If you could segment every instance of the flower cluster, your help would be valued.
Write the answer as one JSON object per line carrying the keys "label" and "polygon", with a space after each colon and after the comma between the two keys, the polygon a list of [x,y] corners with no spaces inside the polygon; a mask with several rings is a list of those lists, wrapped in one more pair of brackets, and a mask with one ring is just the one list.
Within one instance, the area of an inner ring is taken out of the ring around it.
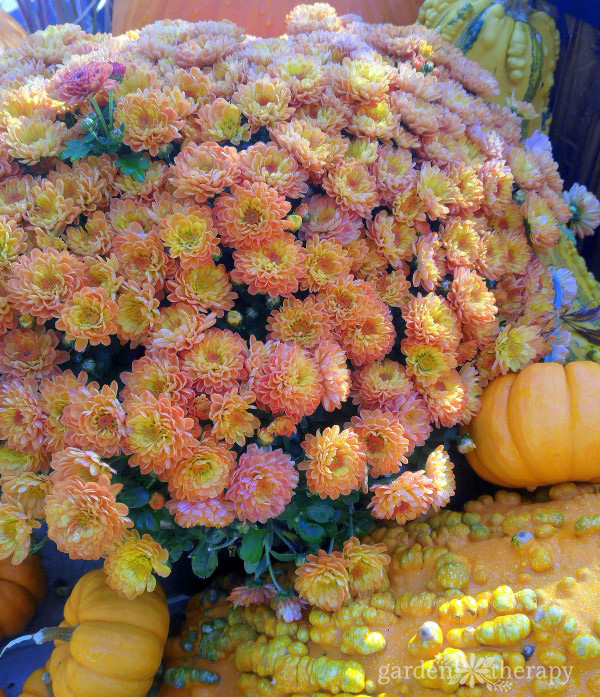
{"label": "flower cluster", "polygon": [[[300,597],[334,608],[347,596],[381,587],[383,556],[353,539],[368,527],[370,516],[406,522],[446,504],[455,489],[451,463],[441,445],[427,457],[431,433],[467,423],[478,410],[482,385],[497,375],[520,369],[555,349],[553,277],[534,252],[557,243],[563,225],[585,235],[599,222],[598,202],[580,186],[565,194],[545,136],[520,142],[521,119],[509,109],[485,102],[496,89],[494,78],[426,28],[367,24],[320,7],[299,6],[290,14],[287,38],[253,39],[231,22],[162,21],[123,36],[89,35],[69,24],[34,33],[0,58],[0,553],[18,563],[29,550],[30,533],[45,518],[49,538],[74,559],[105,559],[110,585],[132,598],[169,572],[168,562],[189,551],[196,574],[212,573],[219,549],[241,543],[240,555],[258,576],[272,570],[271,556],[283,560],[317,550],[324,540],[345,551],[309,560],[295,584]],[[300,601],[284,594],[278,601],[282,616],[293,617]],[[264,600],[276,598],[262,588],[248,593]]]}

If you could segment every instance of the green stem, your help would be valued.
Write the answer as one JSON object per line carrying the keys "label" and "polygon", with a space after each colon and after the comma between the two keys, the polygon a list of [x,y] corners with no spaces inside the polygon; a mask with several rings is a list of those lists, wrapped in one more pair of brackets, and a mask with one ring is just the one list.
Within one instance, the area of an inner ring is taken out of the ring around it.
{"label": "green stem", "polygon": [[273,534],[273,529],[271,529],[268,536],[265,547],[266,547],[265,551],[266,553],[268,570],[273,584],[277,589],[279,593],[283,593],[282,589],[277,580],[272,566],[271,557],[271,549]]}
{"label": "green stem", "polygon": [[113,128],[113,122],[114,100],[114,91],[111,89],[109,93],[108,115],[109,121],[109,126],[111,133]]}
{"label": "green stem", "polygon": [[41,629],[34,634],[26,635],[14,639],[5,646],[0,653],[0,658],[9,650],[21,643],[28,641],[32,641],[37,644],[40,645],[48,641],[58,641],[69,642],[77,626],[71,627],[48,627]]}
{"label": "green stem", "polygon": [[91,97],[90,101],[99,118],[102,128],[107,138],[111,136],[110,135],[106,121],[98,104],[95,97]]}

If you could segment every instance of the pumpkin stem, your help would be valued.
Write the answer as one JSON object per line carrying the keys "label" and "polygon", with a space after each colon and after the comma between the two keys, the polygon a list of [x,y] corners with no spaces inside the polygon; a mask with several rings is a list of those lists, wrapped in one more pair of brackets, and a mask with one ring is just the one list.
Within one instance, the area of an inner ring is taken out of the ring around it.
{"label": "pumpkin stem", "polygon": [[21,643],[28,641],[32,641],[39,645],[48,641],[62,641],[69,642],[76,628],[77,627],[48,627],[40,630],[34,634],[24,635],[9,642],[0,652],[0,658],[9,650]]}
{"label": "pumpkin stem", "polygon": [[50,675],[47,670],[42,677],[42,681],[45,687],[49,697],[55,697],[55,695],[52,687],[52,683]]}

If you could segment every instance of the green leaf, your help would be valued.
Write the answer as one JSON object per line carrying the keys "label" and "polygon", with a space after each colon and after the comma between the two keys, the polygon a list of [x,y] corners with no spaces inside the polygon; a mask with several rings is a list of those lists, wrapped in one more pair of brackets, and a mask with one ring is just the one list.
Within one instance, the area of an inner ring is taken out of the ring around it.
{"label": "green leaf", "polygon": [[122,490],[118,497],[119,502],[127,505],[129,509],[133,509],[140,508],[148,503],[150,499],[150,492],[141,486],[134,486]]}
{"label": "green leaf", "polygon": [[273,550],[272,549],[271,554],[275,559],[279,561],[284,562],[290,561],[295,559],[297,555],[294,553],[280,553]]}
{"label": "green leaf", "polygon": [[321,525],[319,525],[301,520],[298,524],[298,533],[303,540],[310,543],[319,544],[325,536],[325,531]]}
{"label": "green leaf", "polygon": [[244,535],[240,550],[240,556],[247,565],[257,564],[262,557],[264,540],[267,533],[267,529],[256,528],[252,528]]}
{"label": "green leaf", "polygon": [[218,555],[209,547],[208,543],[205,542],[198,545],[191,554],[191,563],[194,574],[200,578],[207,578],[213,574],[217,567],[218,563]]}
{"label": "green leaf", "polygon": [[310,519],[318,523],[327,523],[332,517],[334,512],[330,505],[325,502],[318,502],[308,506],[305,512]]}
{"label": "green leaf", "polygon": [[159,530],[159,524],[151,511],[142,511],[136,517],[131,516],[136,528],[139,532],[150,532]]}
{"label": "green leaf", "polygon": [[75,161],[86,157],[92,153],[94,149],[93,145],[85,140],[73,140],[65,142],[65,148],[59,155],[60,159]]}
{"label": "green leaf", "polygon": [[146,172],[150,167],[150,161],[143,153],[132,153],[121,154],[116,161],[116,164],[124,175],[130,176],[138,182],[144,182]]}

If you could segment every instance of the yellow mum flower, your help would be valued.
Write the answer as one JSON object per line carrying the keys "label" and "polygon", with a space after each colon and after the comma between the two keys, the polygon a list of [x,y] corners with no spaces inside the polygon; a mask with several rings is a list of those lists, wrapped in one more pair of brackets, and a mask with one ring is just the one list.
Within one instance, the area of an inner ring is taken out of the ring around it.
{"label": "yellow mum flower", "polygon": [[63,121],[54,121],[42,115],[34,115],[13,119],[8,122],[4,140],[7,145],[10,155],[26,164],[31,165],[38,163],[42,158],[57,156],[62,149],[63,144],[67,136],[67,127]]}
{"label": "yellow mum flower", "polygon": [[353,595],[364,597],[376,591],[385,591],[389,586],[387,568],[392,560],[386,553],[386,544],[361,544],[356,537],[352,537],[344,543],[343,550],[344,556],[348,562],[348,571],[350,582],[350,590]]}
{"label": "yellow mum flower", "polygon": [[12,563],[18,565],[28,556],[31,543],[31,533],[34,528],[39,528],[41,524],[33,519],[23,508],[21,504],[5,496],[0,504],[0,559],[6,559],[12,556]]}

